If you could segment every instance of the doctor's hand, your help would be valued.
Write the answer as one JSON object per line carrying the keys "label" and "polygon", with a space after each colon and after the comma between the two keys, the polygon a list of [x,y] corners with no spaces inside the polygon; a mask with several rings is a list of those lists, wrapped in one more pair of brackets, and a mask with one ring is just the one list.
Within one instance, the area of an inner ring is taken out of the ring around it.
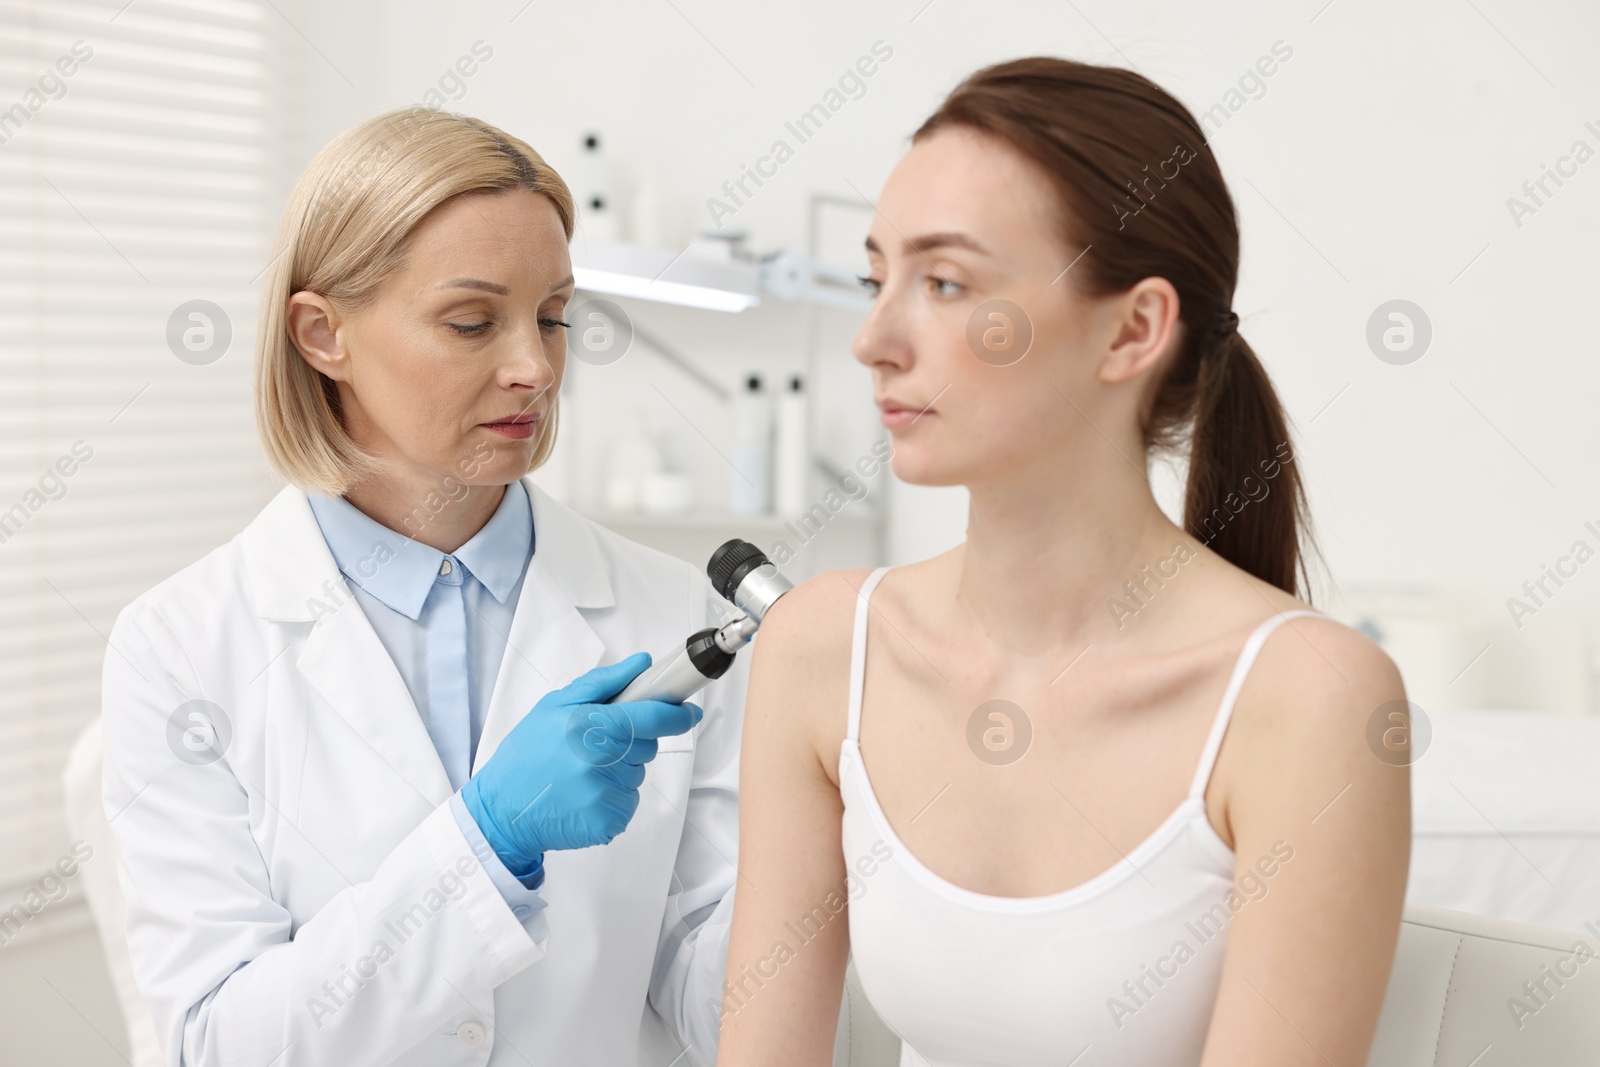
{"label": "doctor's hand", "polygon": [[581,848],[609,842],[626,828],[639,804],[638,789],[645,777],[644,764],[656,756],[658,738],[682,733],[700,722],[704,712],[697,704],[654,701],[602,703],[621,691],[652,662],[649,652],[639,652],[614,664],[598,667],[542,698],[505,737],[486,764],[461,788],[462,800],[501,861],[519,880],[533,876],[547,850]]}

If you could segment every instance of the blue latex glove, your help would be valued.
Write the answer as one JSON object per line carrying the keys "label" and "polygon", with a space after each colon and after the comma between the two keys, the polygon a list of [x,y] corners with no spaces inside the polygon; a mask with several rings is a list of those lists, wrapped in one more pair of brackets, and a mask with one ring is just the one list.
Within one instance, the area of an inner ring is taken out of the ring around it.
{"label": "blue latex glove", "polygon": [[639,805],[638,790],[645,777],[644,764],[656,756],[658,738],[682,733],[700,722],[704,712],[697,704],[648,701],[605,704],[651,664],[650,653],[640,652],[614,664],[594,668],[562,689],[545,694],[505,737],[487,763],[460,789],[463,801],[501,862],[519,879],[527,879],[540,868],[545,850],[573,849],[608,843],[625,829]]}

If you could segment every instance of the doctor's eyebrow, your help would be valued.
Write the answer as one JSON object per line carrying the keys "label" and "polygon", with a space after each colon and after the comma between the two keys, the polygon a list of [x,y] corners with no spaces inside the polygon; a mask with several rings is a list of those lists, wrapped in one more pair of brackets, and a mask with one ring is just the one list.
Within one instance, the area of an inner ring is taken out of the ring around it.
{"label": "doctor's eyebrow", "polygon": [[[939,232],[905,240],[904,247],[906,252],[922,253],[943,247],[955,247],[962,248],[984,255],[990,255],[989,251],[967,234],[958,232]],[[882,255],[882,250],[869,234],[865,241],[866,251]]]}
{"label": "doctor's eyebrow", "polygon": [[[485,280],[472,278],[458,278],[440,284],[435,288],[442,289],[455,287],[481,290],[504,296],[509,295],[510,289],[502,284]],[[561,290],[574,283],[575,277],[569,274],[566,278],[552,288],[552,292]]]}
{"label": "doctor's eyebrow", "polygon": [[501,284],[480,279],[466,278],[458,278],[443,283],[435,288],[441,289],[456,287],[482,290],[503,296],[509,294],[509,288]]}

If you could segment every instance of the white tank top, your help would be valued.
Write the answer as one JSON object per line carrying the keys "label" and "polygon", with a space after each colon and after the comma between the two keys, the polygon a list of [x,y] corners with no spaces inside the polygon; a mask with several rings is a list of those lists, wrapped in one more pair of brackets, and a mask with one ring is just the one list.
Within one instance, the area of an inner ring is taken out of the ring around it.
{"label": "white tank top", "polygon": [[864,673],[868,600],[888,567],[873,570],[859,591],[853,631],[848,727],[839,759],[851,950],[863,991],[879,1015],[903,1040],[901,1067],[1183,1067],[1199,1063],[1224,960],[1235,855],[1213,830],[1206,812],[1204,793],[1237,695],[1266,637],[1289,617],[1321,613],[1302,610],[1277,614],[1252,631],[1239,656],[1184,801],[1117,865],[1075,887],[1041,897],[998,897],[958,887],[929,870],[898,840],[872,789],[858,744]]}

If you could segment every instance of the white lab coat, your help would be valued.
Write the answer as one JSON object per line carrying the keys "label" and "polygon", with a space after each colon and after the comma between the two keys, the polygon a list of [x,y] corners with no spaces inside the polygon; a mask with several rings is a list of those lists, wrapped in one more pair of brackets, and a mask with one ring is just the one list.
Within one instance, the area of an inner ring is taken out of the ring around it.
{"label": "white lab coat", "polygon": [[[301,490],[285,487],[238,536],[134,600],[116,618],[103,671],[104,800],[120,855],[132,963],[173,1066],[352,1067],[359,1064],[668,1067],[690,1041],[695,1059],[712,1062],[736,876],[738,765],[748,655],[694,698],[706,715],[690,733],[660,740],[628,829],[607,845],[545,854],[544,908],[519,921],[477,861],[449,808],[449,780],[403,681],[338,570]],[[661,657],[693,631],[732,616],[698,568],[597,527],[527,481],[536,539],[473,765],[475,773],[538,698],[592,668],[643,649]],[[207,763],[194,747],[196,699],[213,704],[222,756]]]}

